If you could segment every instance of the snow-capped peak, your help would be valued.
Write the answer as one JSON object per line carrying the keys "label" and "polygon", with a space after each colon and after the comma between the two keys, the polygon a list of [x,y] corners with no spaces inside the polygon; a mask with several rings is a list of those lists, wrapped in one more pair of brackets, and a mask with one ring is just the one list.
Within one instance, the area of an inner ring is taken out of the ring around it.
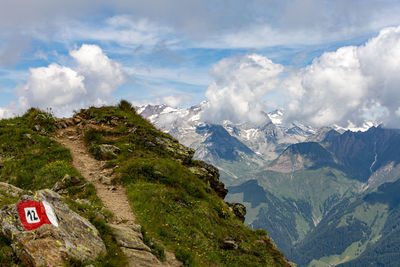
{"label": "snow-capped peak", "polygon": [[283,112],[283,111],[278,109],[276,110],[268,113],[268,115],[269,117],[272,122],[273,123],[277,125],[278,125],[282,124]]}

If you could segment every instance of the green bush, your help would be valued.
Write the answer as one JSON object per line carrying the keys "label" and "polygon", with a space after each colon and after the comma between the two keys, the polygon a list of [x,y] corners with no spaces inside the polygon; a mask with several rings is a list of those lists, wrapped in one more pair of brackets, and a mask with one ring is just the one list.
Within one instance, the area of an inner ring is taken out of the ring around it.
{"label": "green bush", "polygon": [[131,103],[125,100],[121,100],[118,106],[118,108],[124,111],[130,112],[134,111],[134,109]]}
{"label": "green bush", "polygon": [[0,236],[0,267],[8,267],[14,260],[14,254],[9,242],[1,235]]}
{"label": "green bush", "polygon": [[[58,181],[62,180],[66,174],[68,174],[72,177],[76,176],[80,176],[80,175],[71,165],[71,164],[64,161],[54,161],[56,162],[51,162],[43,167],[39,170],[34,181],[35,184],[39,184],[41,188],[50,188]],[[66,187],[71,186],[70,181],[65,181],[67,182]]]}
{"label": "green bush", "polygon": [[189,266],[193,265],[194,261],[194,255],[186,249],[182,247],[180,247],[176,249],[176,258],[181,261],[184,265],[185,266]]}
{"label": "green bush", "polygon": [[103,135],[105,133],[102,133],[94,129],[89,129],[89,130],[85,132],[84,136],[84,140],[86,144],[90,144],[93,143],[98,144],[102,142],[104,140]]}
{"label": "green bush", "polygon": [[39,126],[40,132],[41,130],[43,134],[54,133],[56,129],[56,122],[52,114],[44,112],[40,110],[35,108],[31,108],[24,114],[22,118],[26,121],[30,128],[31,129],[35,129],[36,126]]}
{"label": "green bush", "polygon": [[143,241],[151,250],[151,251],[159,260],[164,261],[166,257],[165,254],[164,248],[157,242],[148,237],[147,233],[144,227],[143,228],[142,226],[141,231],[143,237]]}

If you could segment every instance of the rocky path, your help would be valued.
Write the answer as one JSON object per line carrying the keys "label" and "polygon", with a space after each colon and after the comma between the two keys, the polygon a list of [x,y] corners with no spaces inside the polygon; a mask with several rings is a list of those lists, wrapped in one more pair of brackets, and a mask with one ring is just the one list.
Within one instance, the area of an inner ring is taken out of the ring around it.
{"label": "rocky path", "polygon": [[179,267],[184,265],[178,261],[173,253],[169,251],[165,251],[166,259],[164,262],[160,262],[151,252],[150,248],[144,244],[142,235],[140,231],[140,225],[135,224],[136,218],[132,211],[127,198],[125,188],[121,185],[111,185],[112,175],[112,169],[104,168],[105,162],[96,160],[88,151],[84,143],[83,136],[79,134],[77,126],[72,124],[68,127],[66,123],[62,128],[58,130],[55,140],[70,150],[73,160],[72,164],[84,177],[88,181],[94,184],[98,196],[102,201],[104,206],[111,211],[114,215],[113,221],[109,225],[116,236],[117,242],[127,257],[129,262],[129,267]]}
{"label": "rocky path", "polygon": [[73,166],[83,175],[85,179],[94,184],[97,192],[98,197],[102,200],[104,206],[114,214],[114,219],[113,223],[129,225],[133,225],[135,222],[135,218],[128,201],[124,187],[120,185],[111,185],[112,173],[112,169],[104,169],[104,162],[94,159],[87,150],[82,136],[77,134],[77,128],[72,126],[65,129],[60,129],[55,140],[70,150],[73,160]]}

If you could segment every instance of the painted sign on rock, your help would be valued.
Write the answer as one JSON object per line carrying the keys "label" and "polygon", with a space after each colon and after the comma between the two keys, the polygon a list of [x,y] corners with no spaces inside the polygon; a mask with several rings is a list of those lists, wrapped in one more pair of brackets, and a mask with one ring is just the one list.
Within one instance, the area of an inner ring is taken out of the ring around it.
{"label": "painted sign on rock", "polygon": [[30,200],[24,200],[19,202],[17,206],[18,211],[21,223],[26,230],[30,231],[34,230],[38,228],[44,224],[51,224],[58,227],[58,223],[57,218],[51,205],[45,201],[41,202],[34,201]]}

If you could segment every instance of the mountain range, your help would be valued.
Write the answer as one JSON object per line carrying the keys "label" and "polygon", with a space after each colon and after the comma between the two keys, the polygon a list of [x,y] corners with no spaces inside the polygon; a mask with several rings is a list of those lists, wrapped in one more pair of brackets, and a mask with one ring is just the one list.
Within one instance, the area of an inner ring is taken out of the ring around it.
{"label": "mountain range", "polygon": [[316,129],[304,125],[300,123],[292,123],[288,125],[283,125],[282,120],[283,113],[279,109],[264,115],[264,123],[257,125],[249,123],[236,124],[226,120],[219,124],[212,124],[205,122],[202,118],[202,113],[208,102],[203,102],[199,104],[186,109],[173,108],[166,105],[147,105],[136,108],[139,114],[146,118],[158,128],[165,132],[170,134],[179,140],[183,144],[196,150],[195,157],[206,161],[219,167],[224,182],[234,181],[239,178],[238,173],[231,171],[236,168],[238,163],[242,164],[246,171],[255,169],[255,167],[262,166],[268,161],[275,159],[288,145],[305,141],[307,139],[317,135]]}
{"label": "mountain range", "polygon": [[164,105],[156,106],[147,105],[138,108],[138,112],[148,119],[161,129],[197,151],[195,157],[211,163],[220,168],[222,180],[228,187],[227,201],[243,203],[247,207],[246,223],[253,228],[265,229],[289,259],[301,266],[398,266],[400,258],[399,206],[399,198],[397,192],[400,182],[400,152],[400,130],[372,126],[368,130],[356,132],[339,128],[335,126],[317,129],[298,122],[287,124],[282,123],[283,112],[279,110],[265,114],[265,121],[262,125],[237,124],[227,121],[217,124],[211,124],[202,120],[202,111],[207,103],[202,104],[186,109],[176,109]]}

